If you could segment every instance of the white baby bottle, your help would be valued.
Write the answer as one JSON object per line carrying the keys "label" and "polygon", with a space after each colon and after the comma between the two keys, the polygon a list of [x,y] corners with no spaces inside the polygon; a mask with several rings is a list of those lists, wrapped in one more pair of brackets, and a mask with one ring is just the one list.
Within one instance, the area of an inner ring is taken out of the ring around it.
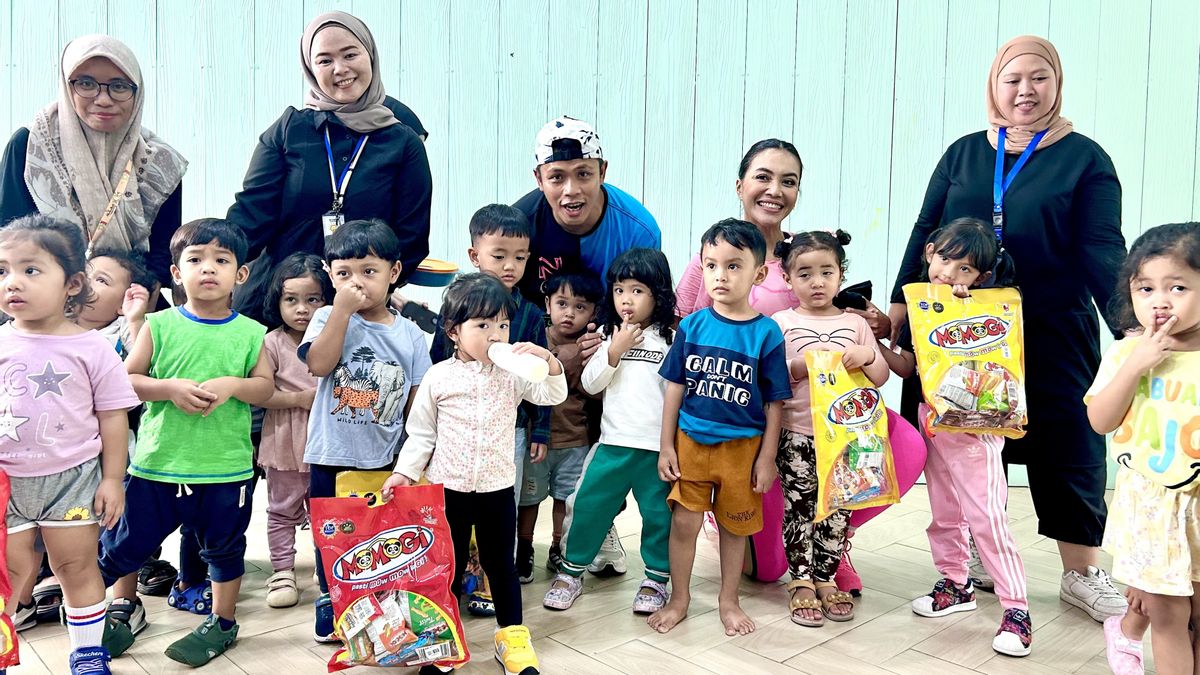
{"label": "white baby bottle", "polygon": [[512,344],[498,342],[491,345],[488,350],[488,356],[495,365],[514,374],[523,379],[533,383],[540,383],[548,377],[549,364],[546,360],[536,355],[527,353],[514,354]]}

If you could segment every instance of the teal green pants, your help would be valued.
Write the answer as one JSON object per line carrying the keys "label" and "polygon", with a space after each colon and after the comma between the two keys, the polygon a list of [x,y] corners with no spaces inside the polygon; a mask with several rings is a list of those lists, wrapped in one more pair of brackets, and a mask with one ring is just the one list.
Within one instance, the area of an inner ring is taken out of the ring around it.
{"label": "teal green pants", "polygon": [[586,457],[578,487],[569,499],[561,571],[572,576],[579,577],[596,556],[608,531],[628,494],[632,491],[642,517],[640,550],[647,578],[663,583],[669,580],[669,540],[671,513],[667,500],[671,485],[659,479],[657,466],[659,454],[653,451],[598,443]]}

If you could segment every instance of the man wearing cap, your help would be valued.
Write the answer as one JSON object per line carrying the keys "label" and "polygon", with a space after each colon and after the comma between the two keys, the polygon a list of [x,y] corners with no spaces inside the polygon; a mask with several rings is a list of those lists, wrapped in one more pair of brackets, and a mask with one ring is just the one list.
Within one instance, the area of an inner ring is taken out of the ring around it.
{"label": "man wearing cap", "polygon": [[[661,232],[654,218],[642,204],[629,194],[604,182],[607,166],[598,136],[590,124],[563,115],[547,123],[538,133],[535,142],[535,167],[533,171],[538,187],[513,205],[527,215],[535,232],[531,244],[532,269],[528,268],[518,286],[525,299],[545,305],[541,285],[544,280],[558,273],[593,274],[603,282],[610,263],[623,251],[637,247],[661,249]],[[626,556],[614,525],[608,533],[596,558],[587,570],[595,574],[625,574]],[[579,341],[584,360],[589,359],[602,342],[593,324],[589,324],[588,331]]]}
{"label": "man wearing cap", "polygon": [[546,124],[536,136],[534,177],[538,187],[513,204],[531,220],[535,233],[531,246],[532,269],[527,270],[519,285],[520,292],[534,303],[544,302],[540,287],[545,279],[557,273],[591,273],[603,280],[609,265],[621,252],[634,247],[661,248],[661,232],[654,218],[639,201],[625,192],[604,182],[607,167],[598,135],[586,122],[563,116]]}

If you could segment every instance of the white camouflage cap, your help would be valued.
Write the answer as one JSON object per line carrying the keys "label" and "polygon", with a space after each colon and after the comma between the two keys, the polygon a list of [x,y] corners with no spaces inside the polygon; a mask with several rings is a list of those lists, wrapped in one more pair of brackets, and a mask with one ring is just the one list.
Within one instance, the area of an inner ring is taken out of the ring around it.
{"label": "white camouflage cap", "polygon": [[[566,116],[562,116],[549,122],[538,132],[535,142],[535,167],[549,162],[582,159],[603,159],[603,153],[598,136],[592,126],[585,122]],[[565,140],[574,143],[560,143]]]}

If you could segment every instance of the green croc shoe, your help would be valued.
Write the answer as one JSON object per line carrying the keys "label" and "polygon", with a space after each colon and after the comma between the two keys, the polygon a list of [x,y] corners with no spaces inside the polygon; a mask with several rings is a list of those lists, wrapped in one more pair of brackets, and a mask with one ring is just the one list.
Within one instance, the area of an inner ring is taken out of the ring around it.
{"label": "green croc shoe", "polygon": [[165,655],[172,660],[194,667],[202,666],[226,651],[235,642],[239,627],[236,623],[227,631],[220,630],[218,615],[212,614],[206,618],[204,622],[189,634],[171,644],[165,651]]}

